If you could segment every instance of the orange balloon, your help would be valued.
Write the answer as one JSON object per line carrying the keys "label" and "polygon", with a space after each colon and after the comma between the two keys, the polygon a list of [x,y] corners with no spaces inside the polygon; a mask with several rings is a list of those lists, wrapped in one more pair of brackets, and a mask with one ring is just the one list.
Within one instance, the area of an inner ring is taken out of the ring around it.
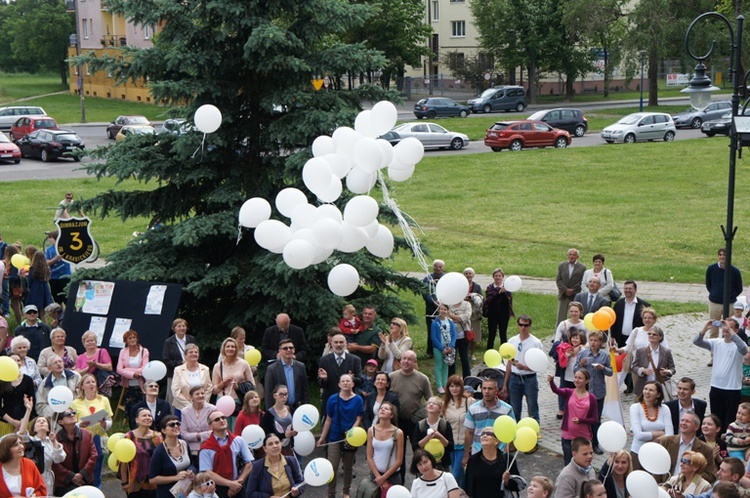
{"label": "orange balloon", "polygon": [[602,308],[594,313],[592,321],[593,324],[598,330],[603,331],[608,329],[610,325],[610,316]]}
{"label": "orange balloon", "polygon": [[610,322],[609,325],[610,327],[615,323],[616,319],[616,314],[613,308],[612,308],[608,306],[603,306],[605,307],[599,308],[604,311],[608,314],[610,318]]}

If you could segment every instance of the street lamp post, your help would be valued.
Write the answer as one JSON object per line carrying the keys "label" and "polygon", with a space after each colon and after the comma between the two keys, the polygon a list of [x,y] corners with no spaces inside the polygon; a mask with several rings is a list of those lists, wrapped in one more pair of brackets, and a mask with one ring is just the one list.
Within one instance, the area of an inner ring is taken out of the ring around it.
{"label": "street lamp post", "polygon": [[700,22],[707,19],[717,19],[723,21],[730,33],[731,42],[729,75],[733,83],[733,92],[731,100],[732,108],[732,125],[730,129],[730,146],[727,199],[727,218],[726,225],[721,227],[725,242],[726,255],[724,269],[723,316],[728,317],[730,313],[730,307],[733,303],[729,301],[732,285],[732,242],[737,229],[733,224],[736,166],[736,158],[739,148],[738,134],[736,128],[741,90],[748,76],[747,72],[743,78],[741,62],[742,30],[744,16],[738,15],[736,19],[736,38],[729,20],[722,14],[715,12],[709,12],[700,15],[692,21],[686,33],[685,40],[687,52],[697,63],[694,76],[691,80],[689,86],[681,91],[690,95],[692,107],[702,111],[710,102],[712,91],[718,90],[705,74],[706,68],[704,62],[713,52],[716,45],[713,41],[706,55],[696,56],[691,50],[689,41],[692,29]]}
{"label": "street lamp post", "polygon": [[643,112],[644,92],[644,80],[645,58],[646,53],[645,49],[640,51],[641,59],[641,64],[640,87],[640,103],[639,112]]}

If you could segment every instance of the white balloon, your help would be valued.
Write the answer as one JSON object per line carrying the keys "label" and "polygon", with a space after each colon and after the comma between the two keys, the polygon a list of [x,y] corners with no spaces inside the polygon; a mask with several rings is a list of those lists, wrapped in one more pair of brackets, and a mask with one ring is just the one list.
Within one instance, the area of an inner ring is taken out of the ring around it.
{"label": "white balloon", "polygon": [[374,138],[364,137],[357,141],[354,148],[353,155],[355,166],[361,168],[370,173],[374,173],[380,168],[383,157],[382,154],[381,147]]}
{"label": "white balloon", "polygon": [[343,236],[341,242],[336,249],[339,251],[347,253],[353,253],[358,251],[365,247],[366,243],[369,241],[369,237],[363,228],[352,225],[345,222],[342,225]]}
{"label": "white balloon", "polygon": [[352,167],[352,162],[345,156],[340,154],[333,153],[324,155],[323,158],[328,162],[331,169],[331,173],[340,179],[342,179],[348,174]]}
{"label": "white balloon", "polygon": [[332,137],[336,146],[336,153],[342,154],[347,157],[351,157],[353,152],[354,146],[356,142],[362,136],[350,127],[339,127],[333,132]]}
{"label": "white balloon", "polygon": [[363,228],[367,234],[369,239],[372,239],[377,233],[380,225],[377,219],[376,219],[364,227]]}
{"label": "white balloon", "polygon": [[300,432],[293,438],[294,444],[294,452],[301,456],[307,456],[311,454],[314,450],[316,445],[316,441],[314,435],[310,431],[306,432]]}
{"label": "white balloon", "polygon": [[525,364],[534,372],[538,373],[546,371],[548,364],[548,358],[546,353],[540,349],[533,348],[526,351],[524,356]]}
{"label": "white balloon", "polygon": [[343,221],[343,216],[338,207],[332,204],[324,204],[316,207],[317,217],[318,219],[329,218],[336,221],[341,222]]}
{"label": "white balloon", "polygon": [[311,404],[306,404],[300,406],[294,411],[292,426],[298,433],[310,431],[316,426],[319,420],[319,413],[316,407]]}
{"label": "white balloon", "polygon": [[380,146],[382,157],[380,168],[388,166],[393,160],[393,147],[387,140],[381,139],[377,139],[376,142]]}
{"label": "white balloon", "polygon": [[219,128],[222,122],[222,115],[220,110],[212,104],[204,104],[197,109],[194,116],[194,121],[197,128],[204,133],[213,133]]}
{"label": "white balloon", "polygon": [[413,165],[405,169],[395,169],[392,167],[388,167],[388,173],[389,177],[392,181],[399,182],[403,182],[409,179],[413,174],[415,170],[415,166]]}
{"label": "white balloon", "polygon": [[167,372],[167,368],[165,364],[161,361],[157,360],[150,360],[147,364],[142,371],[142,375],[145,380],[157,382],[161,380],[166,376]]}
{"label": "white balloon", "polygon": [[72,391],[66,386],[54,386],[49,392],[47,396],[47,402],[54,413],[61,413],[71,406],[74,397]]}
{"label": "white balloon", "polygon": [[343,237],[343,230],[340,222],[335,221],[329,218],[324,218],[317,221],[312,228],[313,235],[316,245],[322,248],[329,249],[335,249],[341,241]]}
{"label": "white balloon", "polygon": [[319,264],[327,260],[333,253],[334,249],[328,249],[317,246],[315,246],[315,251],[311,265]]}
{"label": "white balloon", "polygon": [[254,197],[244,202],[239,212],[239,222],[243,227],[250,228],[256,228],[260,223],[269,219],[271,214],[271,205],[266,199],[259,197]]}
{"label": "white balloon", "polygon": [[363,136],[374,138],[381,134],[377,133],[371,122],[371,110],[364,110],[359,113],[355,119],[354,127],[355,131]]}
{"label": "white balloon", "polygon": [[646,472],[641,470],[637,470],[631,472],[626,479],[626,486],[630,495],[632,496],[647,497],[656,497],[658,494],[658,486],[653,476]]}
{"label": "white balloon", "polygon": [[522,285],[522,279],[516,275],[512,275],[503,280],[503,284],[505,288],[508,292],[515,292],[521,289]]}
{"label": "white balloon", "polygon": [[302,178],[304,183],[310,191],[317,194],[317,193],[326,189],[331,182],[332,174],[330,166],[325,159],[318,157],[314,157],[306,162],[302,170]]}
{"label": "white balloon", "polygon": [[377,233],[365,246],[369,252],[378,257],[387,258],[392,255],[394,246],[394,240],[393,235],[389,229],[383,225],[379,225]]}
{"label": "white balloon", "polygon": [[304,471],[304,481],[311,486],[321,486],[328,483],[335,473],[331,462],[324,458],[320,457],[315,459],[314,459],[308,463]]}
{"label": "white balloon", "polygon": [[265,431],[258,425],[253,424],[251,425],[247,425],[242,431],[241,436],[243,440],[247,443],[250,448],[254,449],[258,449],[263,445],[263,441],[265,437]]}
{"label": "white balloon", "polygon": [[412,169],[416,166],[412,164],[403,164],[397,160],[398,159],[394,156],[388,165],[389,169],[401,170],[405,170]]}
{"label": "white balloon", "polygon": [[306,204],[296,206],[291,217],[292,222],[291,226],[294,231],[304,228],[311,228],[313,224],[317,221],[317,212],[315,206],[306,203]]}
{"label": "white balloon", "polygon": [[294,269],[305,269],[313,262],[315,247],[307,241],[300,239],[296,239],[288,242],[285,246],[283,252],[283,259],[288,266]]}
{"label": "white balloon", "polygon": [[359,194],[367,194],[374,186],[377,180],[377,176],[373,173],[365,171],[361,168],[355,167],[350,170],[346,177],[346,183],[347,187],[352,193]]}
{"label": "white balloon", "polygon": [[411,494],[408,488],[401,485],[393,485],[388,489],[387,493],[386,498],[411,498]]}
{"label": "white balloon", "polygon": [[87,498],[105,498],[105,494],[99,489],[93,486],[88,486],[84,486],[78,487],[64,495],[63,498],[78,497],[83,496]]}
{"label": "white balloon", "polygon": [[316,193],[320,201],[328,203],[334,202],[340,197],[343,190],[343,185],[341,180],[335,175],[331,175],[331,180],[329,184],[326,188]]}
{"label": "white balloon", "polygon": [[450,272],[443,275],[438,281],[435,291],[437,299],[441,304],[452,305],[460,303],[468,295],[469,289],[469,284],[467,279],[462,273],[454,272]]}
{"label": "white balloon", "polygon": [[647,471],[653,474],[665,474],[671,471],[671,458],[666,448],[658,443],[652,442],[647,442],[641,446],[638,453],[638,457],[642,467]]}
{"label": "white balloon", "polygon": [[[360,195],[351,198],[344,208],[344,221],[355,226],[364,227],[368,225],[377,218],[379,211],[378,203],[372,197],[365,195]],[[467,288],[468,290],[468,281]]]}
{"label": "white balloon", "polygon": [[282,247],[291,239],[292,232],[290,228],[279,220],[268,220],[259,224],[254,233],[254,237],[259,246],[265,249],[270,250]]}
{"label": "white balloon", "polygon": [[301,228],[301,229],[294,231],[292,235],[290,240],[304,240],[308,242],[315,247],[316,243],[312,228]]}
{"label": "white balloon", "polygon": [[321,135],[314,140],[312,144],[312,153],[314,157],[321,157],[334,152],[335,150],[335,145],[333,139],[329,136],[325,135]]}
{"label": "white balloon", "polygon": [[359,275],[357,270],[351,265],[343,263],[337,265],[331,269],[328,275],[328,286],[331,291],[338,296],[345,297],[350,295],[355,292],[359,285]]}
{"label": "white balloon", "polygon": [[394,127],[398,118],[398,112],[396,106],[392,103],[388,101],[380,101],[373,106],[370,121],[371,125],[378,135],[382,135]]}
{"label": "white balloon", "polygon": [[421,142],[417,139],[413,137],[407,137],[394,146],[394,158],[404,165],[416,165],[422,158],[424,154],[424,148]]}
{"label": "white balloon", "polygon": [[658,498],[671,498],[669,494],[663,487],[659,486],[658,489]]}
{"label": "white balloon", "polygon": [[624,448],[627,441],[627,434],[625,428],[618,422],[610,420],[601,424],[597,432],[598,440],[601,447],[608,452],[615,452]]}
{"label": "white balloon", "polygon": [[282,190],[278,193],[275,199],[275,204],[278,211],[287,218],[291,218],[294,210],[299,204],[307,204],[308,202],[306,195],[300,190],[296,188],[290,187]]}

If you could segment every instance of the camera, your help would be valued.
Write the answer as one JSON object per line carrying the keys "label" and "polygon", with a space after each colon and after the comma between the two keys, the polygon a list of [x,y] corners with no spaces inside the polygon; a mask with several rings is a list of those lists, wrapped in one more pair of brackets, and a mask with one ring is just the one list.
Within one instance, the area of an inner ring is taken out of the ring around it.
{"label": "camera", "polygon": [[715,320],[712,322],[712,326],[716,327],[720,327],[722,326],[722,322],[719,320]]}

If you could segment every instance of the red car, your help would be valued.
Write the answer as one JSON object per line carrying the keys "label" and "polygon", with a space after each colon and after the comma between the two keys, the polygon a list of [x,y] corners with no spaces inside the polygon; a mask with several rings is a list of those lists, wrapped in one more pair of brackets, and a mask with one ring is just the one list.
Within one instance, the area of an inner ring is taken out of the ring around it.
{"label": "red car", "polygon": [[553,146],[557,148],[566,148],[571,142],[570,132],[554,128],[540,121],[524,120],[519,121],[497,122],[487,130],[484,143],[494,151],[499,152],[503,149],[508,149],[512,151],[519,151],[524,148]]}
{"label": "red car", "polygon": [[30,116],[20,118],[12,125],[10,133],[11,133],[11,138],[15,141],[39,129],[46,129],[59,130],[58,125],[54,118],[47,116],[36,117]]}
{"label": "red car", "polygon": [[12,161],[17,164],[20,163],[22,155],[19,147],[8,138],[4,133],[0,132],[0,161]]}

